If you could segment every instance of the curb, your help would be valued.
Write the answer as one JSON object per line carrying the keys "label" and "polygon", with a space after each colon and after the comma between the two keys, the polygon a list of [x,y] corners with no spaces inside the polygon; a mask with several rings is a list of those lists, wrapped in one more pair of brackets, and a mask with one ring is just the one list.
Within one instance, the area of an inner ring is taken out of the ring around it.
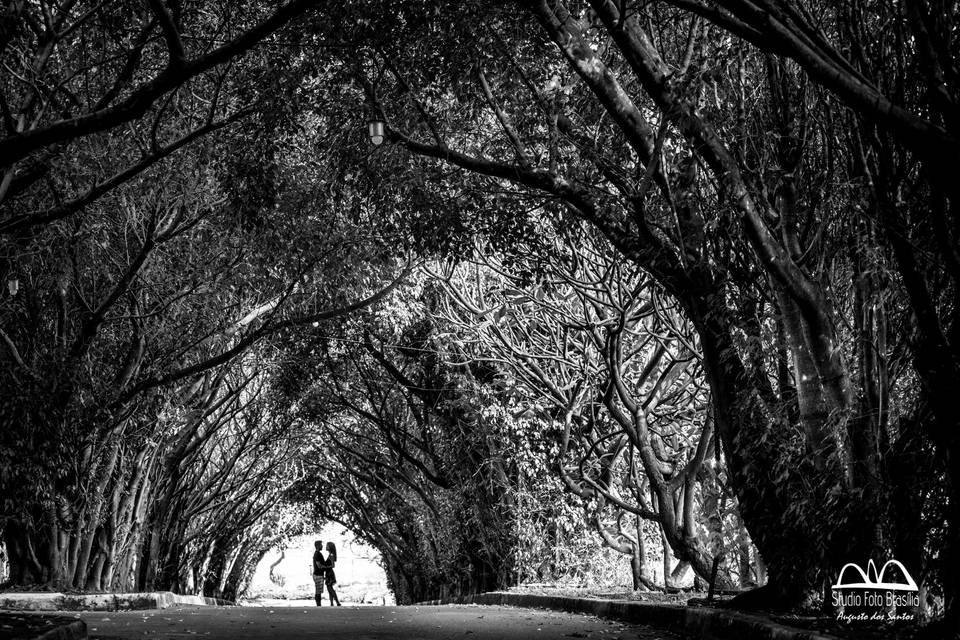
{"label": "curb", "polygon": [[161,592],[106,594],[74,595],[59,593],[0,593],[0,610],[25,611],[105,611],[155,609],[165,609],[172,606],[183,605],[235,606],[234,602],[221,599],[192,595],[182,595],[167,591]]}
{"label": "curb", "polygon": [[552,609],[593,615],[630,622],[647,624],[690,637],[706,640],[839,640],[836,637],[786,626],[756,615],[710,608],[701,608],[667,604],[658,604],[627,601],[492,592],[483,594],[416,603],[421,606],[431,606],[447,604],[478,604]]}

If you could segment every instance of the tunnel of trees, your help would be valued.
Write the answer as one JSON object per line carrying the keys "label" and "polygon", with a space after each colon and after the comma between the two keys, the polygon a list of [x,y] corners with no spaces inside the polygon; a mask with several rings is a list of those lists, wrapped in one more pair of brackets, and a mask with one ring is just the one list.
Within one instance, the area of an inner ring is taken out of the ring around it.
{"label": "tunnel of trees", "polygon": [[[828,587],[844,564],[897,557],[916,577],[933,630],[960,626],[960,405],[951,397],[960,386],[960,4],[954,0],[520,0],[491,2],[326,0],[270,2],[5,0],[0,7],[0,527],[5,586],[127,591],[160,589],[236,598],[268,549],[319,521],[339,522],[378,550],[399,603],[626,569],[635,589],[668,590],[690,582],[739,595],[739,606],[782,609],[826,606]],[[383,126],[383,144],[370,142],[368,123]]]}

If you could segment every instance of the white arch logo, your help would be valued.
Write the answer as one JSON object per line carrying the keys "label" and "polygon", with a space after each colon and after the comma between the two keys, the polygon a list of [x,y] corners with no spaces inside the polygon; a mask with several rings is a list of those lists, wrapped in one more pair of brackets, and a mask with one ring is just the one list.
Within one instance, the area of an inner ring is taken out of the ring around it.
{"label": "white arch logo", "polygon": [[[841,570],[836,583],[831,587],[835,589],[874,589],[900,591],[919,591],[916,583],[902,563],[894,559],[888,560],[883,566],[879,574],[872,559],[868,563],[867,572],[855,563],[847,563]],[[896,566],[902,574],[906,582],[894,582],[885,580],[887,571],[890,565]],[[853,569],[860,579],[859,581],[847,582],[843,582],[848,569]]]}

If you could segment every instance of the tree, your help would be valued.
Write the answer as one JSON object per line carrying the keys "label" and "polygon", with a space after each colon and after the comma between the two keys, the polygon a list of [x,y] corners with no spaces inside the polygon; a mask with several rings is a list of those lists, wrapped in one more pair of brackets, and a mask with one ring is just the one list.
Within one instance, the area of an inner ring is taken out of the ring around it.
{"label": "tree", "polygon": [[[396,293],[382,311],[345,325],[339,334],[324,333],[300,344],[288,379],[303,420],[316,426],[318,442],[306,457],[305,467],[312,472],[295,493],[314,505],[323,518],[341,522],[381,552],[395,596],[403,603],[506,587],[523,577],[586,570],[586,559],[565,555],[572,546],[593,558],[593,551],[575,538],[585,530],[548,461],[559,453],[561,431],[545,429],[545,420],[527,410],[521,397],[513,397],[507,377],[495,366],[474,360],[439,317],[429,311],[439,302],[440,290],[422,275]],[[535,505],[527,513],[520,505]]]}
{"label": "tree", "polygon": [[[809,78],[826,88],[851,110],[852,118],[846,123],[849,171],[863,186],[853,204],[863,214],[864,236],[885,248],[885,262],[897,273],[903,287],[901,298],[911,309],[908,328],[915,369],[922,391],[902,446],[908,453],[894,464],[897,470],[910,468],[921,450],[930,450],[946,471],[949,531],[938,567],[955,566],[960,552],[960,481],[949,460],[955,459],[958,446],[955,407],[949,398],[958,376],[955,338],[957,275],[957,231],[949,213],[957,211],[960,195],[952,169],[957,161],[958,122],[955,116],[960,98],[956,28],[959,14],[956,2],[886,4],[879,2],[860,1],[851,3],[790,2],[773,5],[769,3],[718,2],[714,7],[695,2],[673,3],[701,15],[759,48],[794,60]],[[948,613],[944,626],[960,626],[957,576],[941,571]],[[922,538],[900,532],[895,541],[901,558],[916,553]],[[900,517],[904,517],[904,493],[895,491]],[[865,394],[876,406],[877,390]]]}
{"label": "tree", "polygon": [[[257,201],[255,211],[238,211],[234,200],[247,178],[219,157],[220,144],[242,157],[256,152],[273,161],[278,182],[297,172],[295,153],[283,164],[270,155],[291,142],[274,129],[275,145],[243,137],[209,140],[182,151],[179,164],[161,163],[150,166],[87,203],[88,215],[39,227],[7,247],[19,290],[5,297],[0,305],[2,370],[3,470],[3,530],[16,582],[92,587],[110,582],[116,569],[127,585],[133,568],[112,566],[116,544],[137,545],[155,523],[144,520],[159,479],[142,470],[152,464],[168,418],[179,411],[177,402],[194,403],[196,386],[225,375],[249,354],[264,348],[281,333],[350,313],[381,298],[393,285],[381,286],[383,276],[394,268],[393,255],[380,253],[378,260],[351,260],[367,242],[327,200],[318,197],[318,181],[272,185],[274,197]],[[123,162],[126,145],[118,137],[95,136],[73,143],[75,149],[106,164]],[[128,528],[129,540],[112,540],[119,522]],[[176,571],[159,578],[163,584],[182,584]],[[186,427],[203,429],[201,422],[185,417]],[[27,194],[21,197],[43,203],[44,195]],[[270,112],[259,113],[260,122],[271,122]],[[177,545],[180,538],[173,536],[162,544]],[[277,247],[288,247],[280,259]]]}
{"label": "tree", "polygon": [[[398,26],[378,22],[377,55],[356,73],[369,101],[388,122],[388,138],[401,150],[463,170],[463,190],[482,189],[529,212],[554,202],[598,228],[625,257],[645,269],[676,299],[697,333],[711,390],[712,413],[745,523],[770,568],[771,601],[788,606],[817,595],[829,575],[863,548],[889,549],[900,527],[880,497],[910,488],[910,481],[886,480],[876,470],[901,458],[899,447],[913,438],[911,404],[894,413],[860,413],[859,399],[887,395],[911,375],[901,367],[899,381],[886,377],[903,344],[877,343],[877,323],[861,324],[857,341],[847,330],[851,303],[864,312],[848,283],[870,281],[851,249],[863,239],[839,218],[857,192],[834,159],[845,151],[837,141],[843,126],[834,100],[781,58],[761,58],[693,15],[657,4],[618,5],[599,1],[571,7],[559,2],[524,2],[513,5],[456,7],[455,29],[484,24],[471,47],[457,49],[435,35],[446,5],[437,4],[437,16],[418,13]],[[902,529],[931,532],[930,521],[919,518]],[[434,61],[426,68],[410,63],[415,55]],[[476,69],[469,82],[457,70]],[[865,356],[881,344],[881,357]]]}
{"label": "tree", "polygon": [[[564,424],[563,453],[574,457],[557,468],[567,486],[595,511],[587,514],[606,544],[632,557],[636,589],[641,582],[653,586],[643,575],[644,535],[638,523],[630,535],[622,527],[624,517],[648,520],[658,526],[676,557],[693,567],[704,581],[713,583],[715,559],[710,557],[700,509],[709,487],[703,482],[713,470],[702,463],[714,455],[713,431],[706,410],[707,399],[696,338],[675,305],[642,271],[623,261],[604,239],[576,225],[556,231],[545,223],[537,239],[529,241],[529,257],[508,267],[484,256],[470,270],[454,269],[443,275],[451,299],[444,318],[475,345],[471,354],[510,367],[535,406],[545,405],[546,419],[558,419]],[[612,511],[616,527],[599,526],[604,511]],[[535,283],[514,275],[518,270],[538,274]],[[533,248],[539,243],[555,245],[550,249]]]}
{"label": "tree", "polygon": [[[13,234],[72,215],[96,199],[194,140],[229,123],[236,115],[217,121],[216,116],[225,79],[223,68],[308,11],[311,2],[295,0],[270,11],[250,2],[242,7],[219,6],[218,11],[205,11],[200,3],[177,3],[171,7],[158,0],[140,5],[119,6],[85,2],[13,2],[7,7],[0,51],[10,62],[0,101],[5,134],[0,141],[0,158],[4,158],[0,203],[7,212],[0,231]],[[65,202],[60,188],[53,187],[47,210],[24,212],[24,198],[42,186],[53,185],[49,170],[77,149],[71,144],[127,124],[145,120],[152,114],[150,144],[137,160],[112,168],[113,175]],[[191,101],[190,89],[205,97],[199,111],[208,114],[204,123],[188,128],[166,145],[161,142],[166,117],[176,122],[181,108],[198,108]]]}

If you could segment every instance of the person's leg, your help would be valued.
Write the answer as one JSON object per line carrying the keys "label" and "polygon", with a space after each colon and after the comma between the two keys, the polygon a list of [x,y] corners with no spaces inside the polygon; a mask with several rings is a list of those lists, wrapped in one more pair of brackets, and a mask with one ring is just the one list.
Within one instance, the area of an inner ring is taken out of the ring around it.
{"label": "person's leg", "polygon": [[337,595],[334,589],[334,585],[331,583],[327,585],[328,594],[330,601],[330,606],[341,606]]}
{"label": "person's leg", "polygon": [[323,586],[324,583],[323,576],[318,576],[314,575],[315,589],[315,602],[317,606],[322,606]]}

